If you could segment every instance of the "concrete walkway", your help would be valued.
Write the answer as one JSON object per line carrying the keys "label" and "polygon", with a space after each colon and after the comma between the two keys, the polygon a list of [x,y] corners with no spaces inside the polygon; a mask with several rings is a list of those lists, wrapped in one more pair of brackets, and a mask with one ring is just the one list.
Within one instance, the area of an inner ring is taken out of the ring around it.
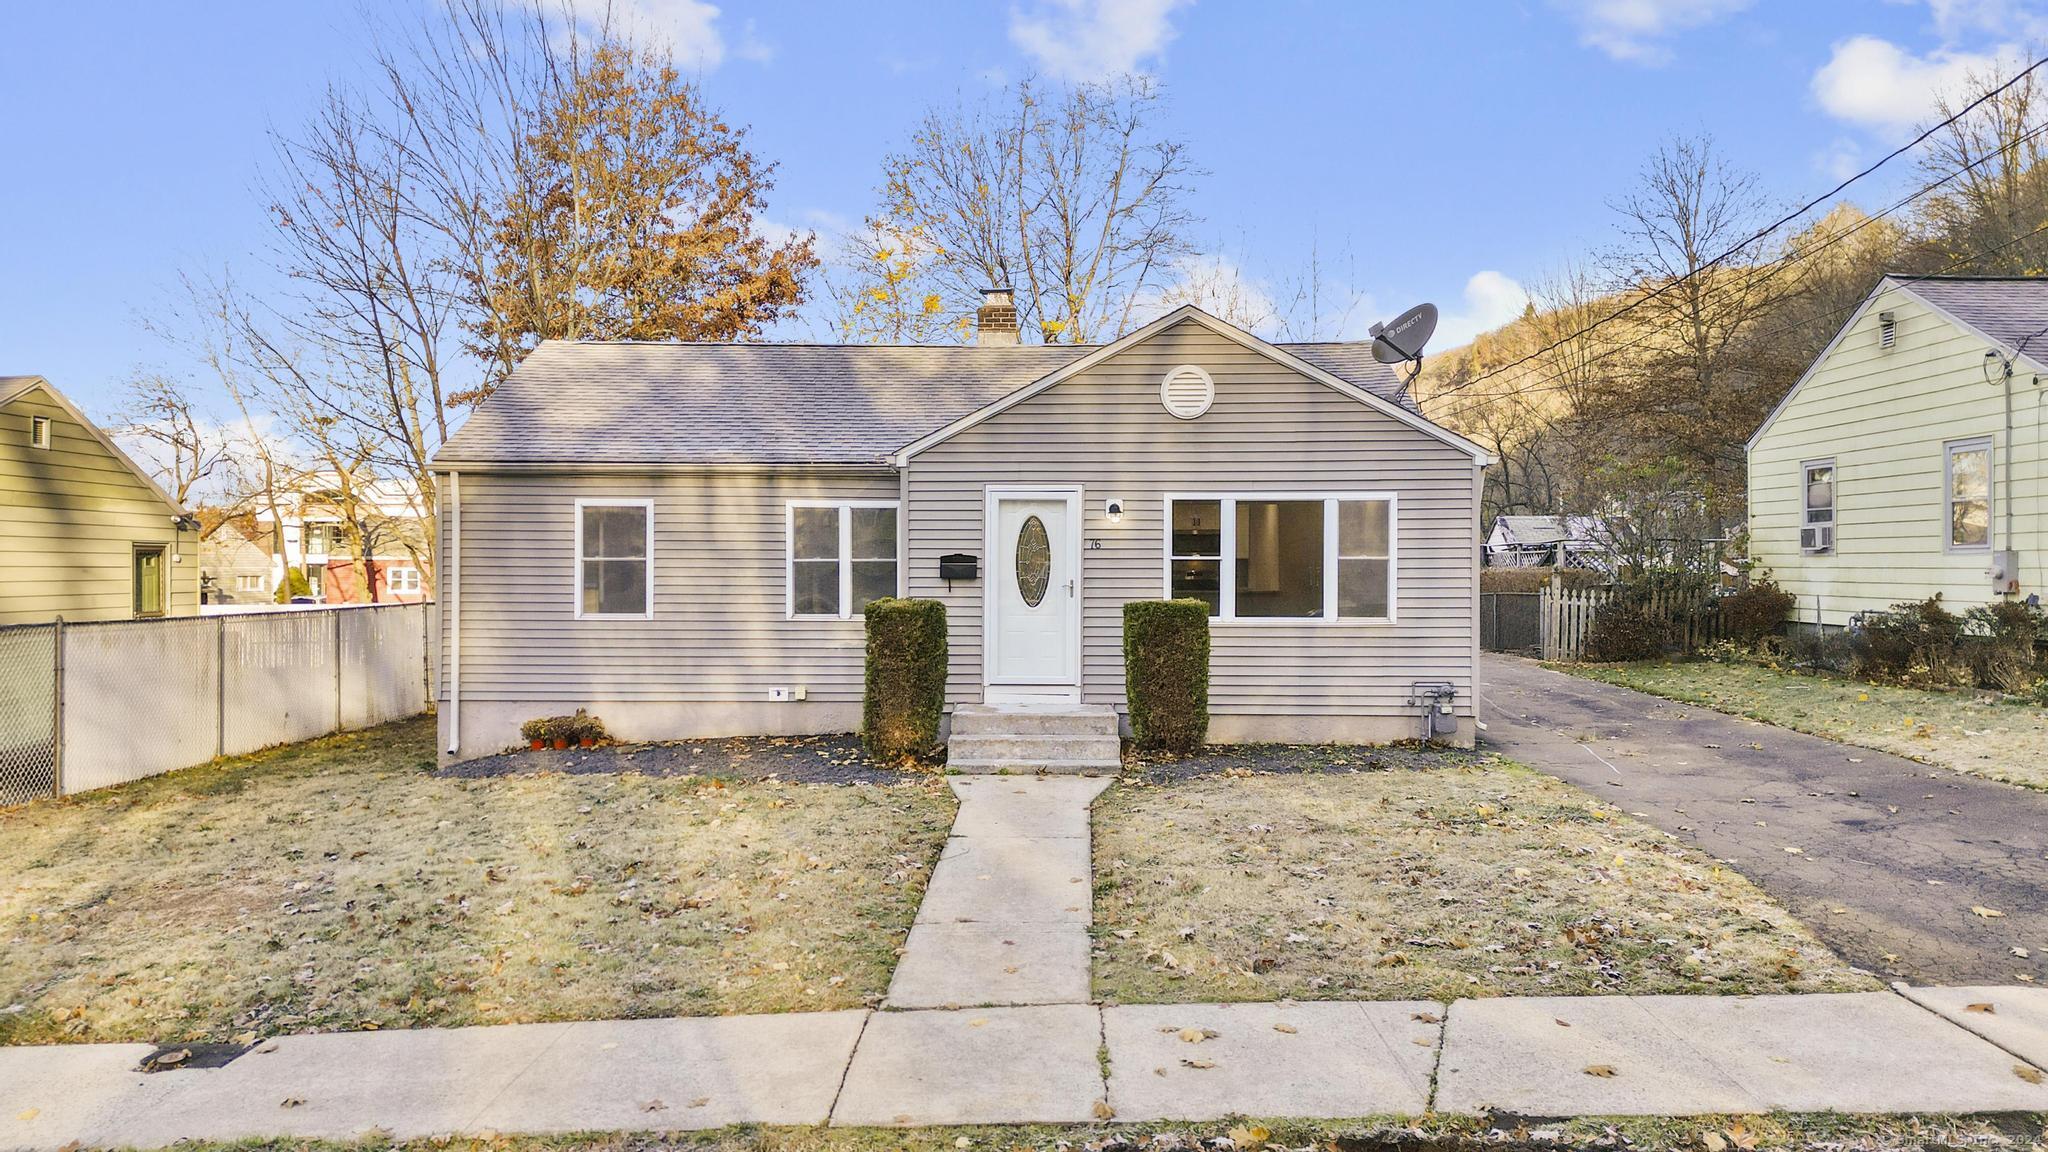
{"label": "concrete walkway", "polygon": [[1092,910],[1090,804],[1112,781],[1098,776],[952,776],[948,782],[961,803],[953,829],[933,874],[890,987],[886,1005],[893,1008],[1086,1004],[1090,994],[1090,925]]}
{"label": "concrete walkway", "polygon": [[178,1140],[411,1138],[455,1134],[708,1129],[736,1123],[873,1126],[1116,1121],[1202,1121],[1234,1116],[1313,1118],[1496,1112],[1528,1117],[1800,1111],[1945,1113],[2048,1110],[2048,988],[1902,988],[1895,992],[1800,996],[1509,998],[1453,1002],[1365,1002],[1028,1007],[601,1022],[299,1036],[276,1039],[218,1069],[139,1073],[145,1045],[0,1048],[0,1147],[164,1146]]}
{"label": "concrete walkway", "polygon": [[1483,745],[1565,780],[1736,865],[1853,964],[1891,977],[1926,984],[2013,983],[2022,975],[2048,982],[2048,795],[1541,668],[1531,661],[1488,654],[1482,672]]}

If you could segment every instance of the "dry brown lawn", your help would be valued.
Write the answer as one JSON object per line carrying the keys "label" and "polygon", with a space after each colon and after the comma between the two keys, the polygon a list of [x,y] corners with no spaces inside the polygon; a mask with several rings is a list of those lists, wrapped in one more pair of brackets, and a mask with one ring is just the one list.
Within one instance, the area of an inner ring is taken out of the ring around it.
{"label": "dry brown lawn", "polygon": [[1847,743],[1897,754],[1956,771],[2034,788],[2048,789],[2048,709],[2031,703],[2004,703],[1985,693],[1933,691],[1868,684],[1840,677],[1806,675],[1746,662],[1698,662],[1576,666],[1556,665],[1560,670]]}
{"label": "dry brown lawn", "polygon": [[433,776],[432,721],[420,720],[283,748],[66,800],[0,812],[0,1043],[220,1040],[302,1031],[850,1008],[880,1000],[953,814],[954,802],[941,783],[833,786],[611,775],[450,779]]}
{"label": "dry brown lawn", "polygon": [[1538,994],[1835,991],[1880,988],[1875,978],[1854,971],[1744,877],[1567,785],[1505,761],[1489,760],[1422,769],[1198,780],[1163,786],[1119,786],[1096,804],[1095,992],[1103,999],[1125,1002],[1303,999],[1386,999]]}

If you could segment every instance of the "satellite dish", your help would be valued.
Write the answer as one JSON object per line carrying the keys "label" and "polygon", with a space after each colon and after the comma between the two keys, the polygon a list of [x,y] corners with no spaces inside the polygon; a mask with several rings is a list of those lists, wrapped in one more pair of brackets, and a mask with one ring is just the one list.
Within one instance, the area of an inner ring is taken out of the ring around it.
{"label": "satellite dish", "polygon": [[1438,309],[1431,303],[1422,303],[1406,311],[1387,324],[1374,324],[1370,330],[1375,358],[1381,363],[1392,364],[1420,360],[1423,349],[1438,324]]}

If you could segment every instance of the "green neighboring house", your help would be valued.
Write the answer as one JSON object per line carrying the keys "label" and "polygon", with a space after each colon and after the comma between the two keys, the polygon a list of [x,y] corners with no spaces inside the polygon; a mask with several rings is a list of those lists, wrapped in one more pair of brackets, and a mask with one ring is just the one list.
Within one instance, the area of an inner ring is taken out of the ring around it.
{"label": "green neighboring house", "polygon": [[68,621],[95,621],[197,614],[199,601],[198,525],[168,495],[73,404],[40,376],[0,376],[0,625],[47,622],[60,616]]}
{"label": "green neighboring house", "polygon": [[1799,623],[1844,627],[1856,613],[1939,595],[1952,610],[2036,596],[2048,582],[2043,420],[2048,420],[2048,278],[1885,277],[1748,443],[1750,555],[1796,599]]}

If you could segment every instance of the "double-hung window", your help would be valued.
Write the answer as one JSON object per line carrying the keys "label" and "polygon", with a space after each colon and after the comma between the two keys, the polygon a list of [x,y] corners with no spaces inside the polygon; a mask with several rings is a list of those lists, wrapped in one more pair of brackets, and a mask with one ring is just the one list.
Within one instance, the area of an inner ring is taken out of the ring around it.
{"label": "double-hung window", "polygon": [[1991,440],[1985,438],[1946,444],[1945,449],[1944,483],[1947,529],[1946,550],[1958,552],[1989,551],[1992,540],[1992,493],[1993,453]]}
{"label": "double-hung window", "polygon": [[898,503],[891,501],[793,501],[787,507],[786,610],[789,617],[844,618],[860,615],[869,601],[899,595],[898,532]]}
{"label": "double-hung window", "polygon": [[1836,515],[1836,467],[1833,460],[1807,462],[1801,465],[1802,483],[1802,514],[1800,542],[1802,552],[1809,554],[1824,554],[1833,552]]}
{"label": "double-hung window", "polygon": [[576,501],[576,618],[648,618],[652,616],[653,561],[652,556],[652,501],[645,499],[589,499]]}
{"label": "double-hung window", "polygon": [[1169,597],[1202,599],[1219,620],[1289,619],[1390,621],[1395,618],[1397,575],[1395,497],[1381,494],[1289,494],[1168,496],[1166,586]]}

